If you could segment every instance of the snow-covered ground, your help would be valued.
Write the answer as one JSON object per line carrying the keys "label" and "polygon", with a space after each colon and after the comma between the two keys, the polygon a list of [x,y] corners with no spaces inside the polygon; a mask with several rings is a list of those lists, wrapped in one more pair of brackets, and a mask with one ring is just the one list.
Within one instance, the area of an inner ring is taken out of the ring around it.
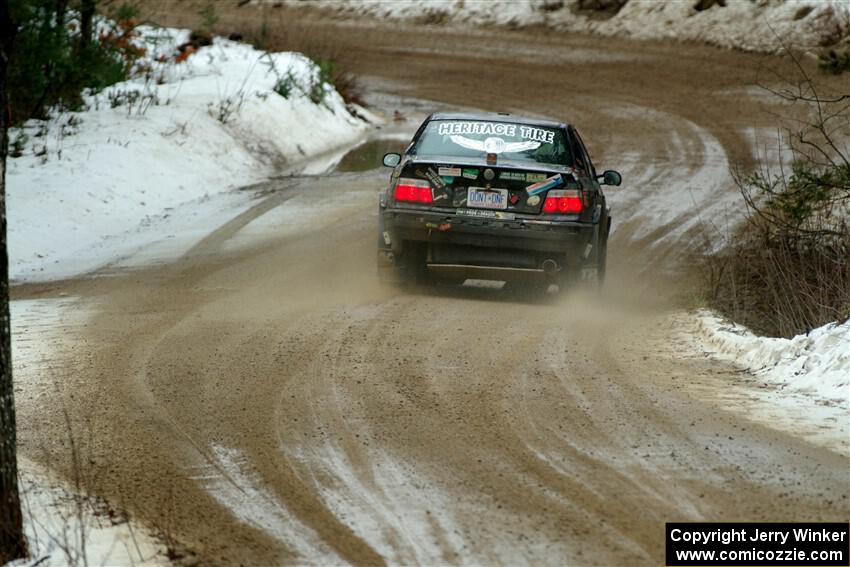
{"label": "snow-covered ground", "polygon": [[100,500],[80,495],[63,483],[53,478],[49,472],[26,460],[20,460],[20,485],[25,531],[32,558],[9,563],[7,567],[21,567],[31,565],[58,567],[69,565],[129,565],[148,566],[169,564],[164,555],[164,546],[143,526],[122,517]]}
{"label": "snow-covered ground", "polygon": [[739,383],[732,382],[715,401],[733,411],[744,411],[748,417],[762,424],[787,431],[846,455],[850,456],[850,320],[840,323],[832,323],[790,339],[757,336],[744,327],[721,318],[709,311],[703,310],[689,316],[682,328],[689,330],[684,340],[704,355],[734,363],[742,369]]}
{"label": "snow-covered ground", "polygon": [[[149,70],[86,99],[86,111],[56,114],[48,121],[31,121],[23,128],[9,132],[12,143],[24,135],[23,155],[8,160],[7,197],[9,225],[10,271],[12,282],[53,280],[88,272],[132,255],[169,236],[160,226],[170,218],[188,218],[209,208],[210,199],[236,208],[247,206],[251,194],[233,194],[232,189],[259,181],[278,171],[304,169],[310,159],[360,142],[370,125],[352,115],[337,92],[325,84],[322,102],[314,103],[308,94],[318,71],[310,60],[297,53],[265,53],[250,46],[220,38],[178,63],[178,47],[189,39],[189,31],[140,27],[141,38],[147,50],[143,63]],[[273,90],[277,82],[290,76],[293,88],[287,99]]]}
{"label": "snow-covered ground", "polygon": [[[13,148],[23,153],[7,161],[7,193],[10,276],[14,283],[54,280],[86,273],[109,265],[121,267],[177,256],[222,224],[252,205],[253,193],[233,190],[282,172],[317,173],[338,160],[342,152],[364,140],[371,126],[350,113],[340,95],[326,84],[318,104],[308,96],[318,73],[312,61],[297,53],[264,53],[249,46],[219,38],[178,63],[178,47],[189,39],[189,31],[141,27],[139,40],[147,50],[138,77],[87,97],[85,111],[56,113],[48,121],[33,121],[9,133]],[[64,565],[69,564],[136,565],[165,563],[161,544],[143,526],[121,520],[105,504],[78,493],[26,458],[19,461],[25,523],[32,559],[14,564]],[[12,301],[13,351],[17,398],[38,398],[54,387],[48,369],[67,326],[84,316],[69,298]],[[287,98],[275,92],[276,82],[289,77],[292,90]],[[357,107],[357,114],[376,120],[369,112]]]}
{"label": "snow-covered ground", "polygon": [[[338,13],[430,24],[455,25],[469,28],[483,26],[502,26],[509,27],[544,26],[559,32],[577,32],[642,39],[666,39],[698,41],[735,49],[771,52],[780,50],[780,41],[799,47],[810,48],[850,41],[850,3],[846,0],[727,0],[721,3],[701,2],[711,6],[698,11],[698,0],[630,0],[617,14],[605,19],[604,13],[578,9],[578,0],[336,0],[330,3],[319,0],[286,0],[291,6],[310,5]],[[253,0],[258,3],[276,0]]]}
{"label": "snow-covered ground", "polygon": [[715,356],[735,362],[766,381],[789,391],[808,394],[826,403],[837,404],[850,410],[850,320],[842,323],[832,323],[813,330],[806,335],[799,335],[791,339],[763,337],[755,335],[743,326],[723,320],[711,312],[703,311],[697,315],[702,338],[716,351]]}
{"label": "snow-covered ground", "polygon": [[[273,85],[289,71],[304,91],[314,70],[310,61],[297,53],[266,54],[243,44],[218,39],[180,63],[173,62],[176,46],[188,40],[188,31],[144,29],[152,74],[113,87],[88,99],[88,111],[56,115],[48,122],[30,122],[23,130],[29,137],[21,157],[10,159],[7,182],[12,280],[41,281],[81,274],[108,265],[120,266],[179,254],[220,224],[251,205],[251,193],[232,191],[285,169],[317,172],[340,157],[338,151],[363,139],[369,126],[349,113],[338,94],[329,89],[321,105],[297,90],[287,99],[274,92]],[[743,33],[769,25],[789,41],[818,43],[844,10],[850,22],[850,2],[754,3],[736,0],[696,13],[689,2],[631,2],[611,20],[570,19],[569,5],[549,12],[542,9],[543,2],[485,2],[441,0],[424,5],[426,11],[445,6],[450,21],[504,25],[543,23],[555,29],[591,31],[640,37],[691,39],[751,49],[773,49],[772,35]],[[768,406],[780,413],[819,406],[824,412],[807,416],[809,424],[822,418],[838,422],[830,431],[847,436],[850,407],[850,321],[825,327],[791,340],[760,337],[706,312],[698,314],[697,335],[713,356],[734,362],[771,387]],[[36,560],[48,556],[47,565],[70,563],[66,550],[76,553],[73,539],[85,535],[87,559],[94,564],[140,564],[162,560],[157,542],[142,527],[127,523],[115,525],[83,499],[26,460],[21,463],[28,532]],[[286,510],[264,506],[254,478],[241,469],[239,453],[215,447],[216,457],[252,500],[210,480],[211,493],[249,523],[309,547],[314,541],[312,534],[291,522]],[[35,396],[50,384],[41,368],[56,337],[39,330],[33,343],[22,344],[20,329],[15,329],[15,373],[36,379],[17,394]],[[249,225],[233,247],[260,237],[266,222],[281,230],[296,230],[311,205],[295,196],[290,205]],[[423,18],[423,6],[417,3],[344,0],[336,9],[402,19]],[[13,324],[57,325],[71,308],[39,302],[13,302]],[[368,503],[338,501],[337,505],[356,518]],[[706,167],[727,170],[725,156],[713,153]],[[322,549],[322,557],[333,560],[333,553]],[[794,20],[805,6],[813,10]]]}
{"label": "snow-covered ground", "polygon": [[284,541],[301,556],[311,558],[312,563],[318,565],[341,565],[345,563],[318,535],[314,529],[300,521],[290,510],[265,488],[262,480],[248,468],[250,464],[239,450],[213,444],[210,451],[215,461],[214,467],[209,463],[199,463],[194,471],[194,476],[222,506],[231,511],[239,520],[255,527],[277,540]]}
{"label": "snow-covered ground", "polygon": [[[166,565],[163,545],[147,527],[125,517],[102,499],[90,497],[57,477],[50,471],[19,454],[18,465],[24,526],[31,558],[10,563],[16,567],[38,565],[53,567],[68,565]],[[66,348],[74,348],[69,339],[87,322],[90,311],[82,307],[77,297],[60,297],[11,301],[12,355],[16,402],[21,411],[25,408],[37,408],[49,394],[57,389],[55,374],[52,369],[62,365],[62,354]]]}

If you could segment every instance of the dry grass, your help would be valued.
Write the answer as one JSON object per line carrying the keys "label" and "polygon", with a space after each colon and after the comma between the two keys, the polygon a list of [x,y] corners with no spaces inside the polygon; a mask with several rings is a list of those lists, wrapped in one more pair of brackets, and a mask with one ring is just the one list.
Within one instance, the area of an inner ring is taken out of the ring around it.
{"label": "dry grass", "polygon": [[[794,151],[795,162],[791,173],[782,169],[777,173],[764,166],[747,175],[736,173],[734,177],[741,194],[747,222],[726,241],[730,243],[721,252],[704,258],[703,266],[709,304],[728,317],[766,335],[790,337],[834,321],[843,321],[850,317],[850,174],[850,165],[841,151],[830,154],[832,162],[818,160],[818,153],[828,146],[823,136],[809,138],[817,149],[809,152]],[[836,143],[836,131],[829,143]]]}
{"label": "dry grass", "polygon": [[835,320],[846,320],[850,314],[850,237],[847,233],[841,237],[824,237],[802,240],[786,235],[779,235],[761,220],[751,217],[750,222],[745,229],[736,234],[734,242],[721,253],[706,257],[703,265],[709,290],[708,299],[711,306],[732,319],[766,335],[791,337]]}
{"label": "dry grass", "polygon": [[780,131],[777,139],[778,165],[769,166],[767,158],[751,172],[734,171],[733,176],[741,194],[747,217],[746,227],[736,233],[729,246],[719,254],[707,257],[704,264],[710,304],[729,317],[765,334],[789,337],[837,320],[843,321],[850,317],[850,155],[850,94],[846,82],[833,84],[809,73],[795,52],[783,44],[785,55],[793,65],[791,74],[784,75],[773,69],[765,70],[761,86],[783,104],[783,114],[774,114]]}
{"label": "dry grass", "polygon": [[221,0],[214,2],[199,0],[164,0],[139,3],[143,20],[157,24],[195,29],[203,26],[205,18],[204,12],[211,4],[214,8],[215,22],[211,27],[212,32],[225,37],[237,36],[261,49],[273,51],[294,51],[303,53],[317,62],[332,62],[334,69],[330,81],[343,98],[346,103],[364,105],[362,87],[348,65],[350,56],[340,47],[326,27],[312,25],[328,15],[305,8],[294,9],[272,3],[254,4],[243,4],[238,0]]}

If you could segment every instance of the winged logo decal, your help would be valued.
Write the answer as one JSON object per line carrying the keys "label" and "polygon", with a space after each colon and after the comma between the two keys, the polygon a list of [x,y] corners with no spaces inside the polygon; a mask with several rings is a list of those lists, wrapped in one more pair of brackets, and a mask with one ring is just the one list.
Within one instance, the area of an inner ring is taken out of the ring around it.
{"label": "winged logo decal", "polygon": [[468,149],[489,153],[513,153],[537,149],[542,143],[538,141],[506,142],[502,138],[492,137],[482,140],[471,139],[460,135],[451,135],[450,139],[455,144]]}

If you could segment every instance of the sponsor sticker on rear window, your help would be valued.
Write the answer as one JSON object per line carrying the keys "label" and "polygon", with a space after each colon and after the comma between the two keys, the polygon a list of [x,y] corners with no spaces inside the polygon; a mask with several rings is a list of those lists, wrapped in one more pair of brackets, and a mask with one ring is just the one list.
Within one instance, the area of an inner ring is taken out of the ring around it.
{"label": "sponsor sticker on rear window", "polygon": [[563,180],[560,174],[557,174],[542,181],[529,186],[526,188],[526,192],[530,195],[536,195],[558,186],[562,184]]}
{"label": "sponsor sticker on rear window", "polygon": [[425,177],[429,180],[433,187],[440,189],[444,189],[446,187],[446,183],[431,166],[429,168],[424,170],[420,168],[415,171],[416,175],[420,177]]}
{"label": "sponsor sticker on rear window", "polygon": [[508,172],[504,171],[500,173],[500,179],[526,181],[526,173],[522,172]]}

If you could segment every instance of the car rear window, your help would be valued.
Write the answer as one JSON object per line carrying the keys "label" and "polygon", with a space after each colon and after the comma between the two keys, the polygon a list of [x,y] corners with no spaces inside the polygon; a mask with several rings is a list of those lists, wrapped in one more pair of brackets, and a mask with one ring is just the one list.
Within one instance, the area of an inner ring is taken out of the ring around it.
{"label": "car rear window", "polygon": [[526,124],[471,120],[433,120],[427,124],[416,143],[412,152],[421,157],[436,156],[449,156],[483,158],[489,153],[495,153],[502,159],[573,167],[573,160],[563,130]]}

